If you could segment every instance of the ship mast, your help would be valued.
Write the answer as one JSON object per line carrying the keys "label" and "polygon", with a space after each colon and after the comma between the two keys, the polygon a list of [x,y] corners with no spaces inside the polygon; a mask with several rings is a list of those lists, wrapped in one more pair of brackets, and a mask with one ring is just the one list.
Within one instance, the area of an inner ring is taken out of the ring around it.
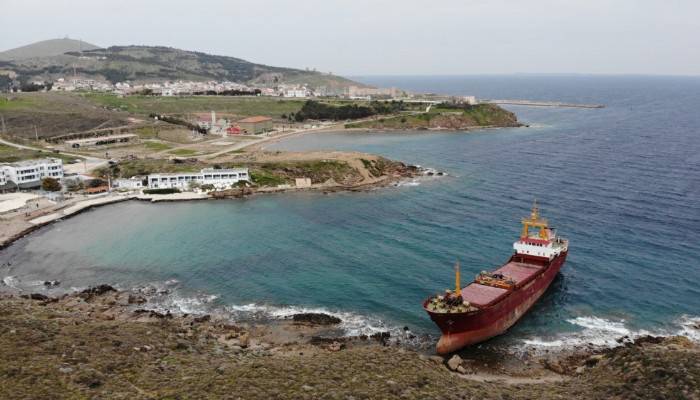
{"label": "ship mast", "polygon": [[460,268],[459,261],[457,261],[455,265],[455,284],[456,288],[455,289],[455,293],[457,296],[461,296],[461,289]]}
{"label": "ship mast", "polygon": [[547,234],[548,223],[546,219],[540,218],[538,205],[535,199],[531,213],[529,218],[522,219],[523,228],[521,235],[521,239],[527,239],[529,236],[529,228],[539,228],[539,232],[538,236],[542,239],[548,239],[548,232]]}

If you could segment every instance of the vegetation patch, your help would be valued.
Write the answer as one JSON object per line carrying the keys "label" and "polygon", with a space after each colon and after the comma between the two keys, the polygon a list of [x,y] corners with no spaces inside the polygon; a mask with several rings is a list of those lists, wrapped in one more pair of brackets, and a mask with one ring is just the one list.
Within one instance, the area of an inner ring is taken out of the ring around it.
{"label": "vegetation patch", "polygon": [[428,112],[387,117],[375,120],[357,122],[346,124],[345,128],[384,129],[465,129],[476,127],[516,127],[520,125],[515,114],[496,105],[490,104],[480,104],[476,105],[444,103],[434,107]]}
{"label": "vegetation patch", "polygon": [[99,168],[94,171],[96,175],[104,177],[110,176],[114,178],[129,178],[135,176],[147,175],[155,173],[170,173],[193,172],[197,172],[206,167],[211,167],[211,165],[200,162],[187,162],[179,163],[163,159],[137,159],[135,160],[124,160],[115,165]]}
{"label": "vegetation patch", "polygon": [[350,185],[357,182],[362,179],[358,171],[343,161],[331,160],[313,160],[315,161],[291,162],[277,162],[261,164],[255,164],[251,166],[252,172],[266,176],[276,176],[278,181],[291,182],[296,178],[310,178],[313,185],[323,183],[331,179],[337,183]]}
{"label": "vegetation patch", "polygon": [[179,156],[191,156],[196,154],[199,152],[196,150],[184,148],[180,148],[168,152],[168,153]]}
{"label": "vegetation patch", "polygon": [[82,158],[48,151],[31,150],[27,149],[21,149],[5,145],[0,143],[0,162],[9,163],[25,160],[46,158],[49,157],[61,159],[64,163],[74,163],[83,159]]}
{"label": "vegetation patch", "polygon": [[155,151],[162,151],[167,150],[171,148],[171,146],[165,143],[156,141],[146,141],[145,140],[144,145],[147,149]]}
{"label": "vegetation patch", "polygon": [[364,118],[380,114],[389,114],[399,112],[405,110],[405,105],[403,101],[390,101],[385,102],[373,101],[365,105],[351,104],[337,105],[311,100],[307,100],[299,112],[289,117],[299,122],[309,119],[316,120],[343,120]]}

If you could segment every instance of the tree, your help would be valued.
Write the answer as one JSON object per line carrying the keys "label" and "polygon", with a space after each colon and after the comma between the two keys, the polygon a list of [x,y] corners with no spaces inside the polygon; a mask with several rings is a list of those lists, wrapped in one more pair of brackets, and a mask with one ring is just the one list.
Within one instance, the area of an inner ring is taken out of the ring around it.
{"label": "tree", "polygon": [[107,184],[107,182],[101,179],[91,179],[86,182],[86,186],[89,188],[94,188],[104,186],[108,185]]}
{"label": "tree", "polygon": [[61,185],[59,181],[57,179],[49,177],[44,177],[41,182],[41,186],[43,190],[53,192],[60,191],[61,189]]}

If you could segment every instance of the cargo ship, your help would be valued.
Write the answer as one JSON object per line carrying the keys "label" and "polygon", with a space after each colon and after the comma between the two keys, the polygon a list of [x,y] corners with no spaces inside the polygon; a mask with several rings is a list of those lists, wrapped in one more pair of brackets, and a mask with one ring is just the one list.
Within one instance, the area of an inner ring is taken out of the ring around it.
{"label": "cargo ship", "polygon": [[460,282],[459,262],[455,267],[455,291],[449,290],[424,300],[423,307],[443,333],[437,344],[437,353],[442,354],[450,353],[464,347],[481,342],[503,333],[519,320],[545,292],[563,265],[568,254],[568,241],[558,236],[545,219],[540,217],[536,202],[529,217],[522,219],[522,231],[519,239],[513,245],[514,253],[504,265],[492,272],[481,271],[472,282],[462,289]]}

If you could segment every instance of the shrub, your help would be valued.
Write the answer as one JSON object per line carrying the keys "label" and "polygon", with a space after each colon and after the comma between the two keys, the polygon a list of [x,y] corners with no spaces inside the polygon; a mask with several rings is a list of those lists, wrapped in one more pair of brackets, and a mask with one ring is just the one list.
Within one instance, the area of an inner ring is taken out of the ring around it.
{"label": "shrub", "polygon": [[51,177],[46,177],[42,179],[41,184],[41,188],[46,191],[53,192],[59,191],[61,190],[61,186],[60,182],[56,179]]}
{"label": "shrub", "polygon": [[179,189],[175,188],[158,188],[156,189],[145,189],[143,190],[144,194],[171,194],[178,193],[182,192]]}

